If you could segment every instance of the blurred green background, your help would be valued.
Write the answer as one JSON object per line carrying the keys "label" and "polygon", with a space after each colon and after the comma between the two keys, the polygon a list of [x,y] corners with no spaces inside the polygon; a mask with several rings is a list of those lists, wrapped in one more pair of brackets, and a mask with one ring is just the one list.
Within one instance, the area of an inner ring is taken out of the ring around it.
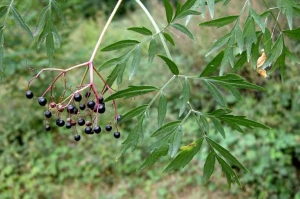
{"label": "blurred green background", "polygon": [[[245,188],[241,189],[235,185],[228,190],[225,177],[217,165],[215,171],[208,185],[202,185],[202,170],[207,152],[206,145],[183,170],[168,174],[161,173],[169,158],[163,159],[147,170],[137,171],[139,166],[148,154],[147,147],[154,141],[148,137],[156,128],[156,109],[150,110],[150,118],[145,122],[144,131],[145,135],[144,142],[134,151],[128,151],[119,161],[115,160],[121,149],[121,144],[134,126],[134,121],[121,125],[122,138],[116,141],[110,133],[90,136],[83,135],[80,142],[74,142],[72,132],[62,129],[54,128],[50,133],[44,130],[43,114],[45,109],[39,107],[36,100],[26,100],[25,95],[28,80],[44,67],[48,67],[48,62],[44,47],[37,51],[36,40],[32,40],[10,19],[4,32],[5,46],[4,68],[1,69],[0,102],[0,198],[67,198],[108,198],[262,198],[300,198],[300,66],[290,62],[286,63],[286,79],[282,82],[278,71],[273,72],[268,79],[264,79],[255,72],[250,65],[245,65],[238,73],[248,80],[266,88],[267,92],[243,90],[243,101],[236,101],[230,94],[225,98],[235,114],[239,114],[272,127],[269,131],[257,129],[249,130],[244,135],[225,127],[227,137],[225,140],[214,132],[210,133],[212,137],[233,153],[251,172],[247,173],[237,171]],[[66,68],[88,60],[109,12],[113,9],[114,1],[73,0],[59,2],[68,22],[65,28],[57,17],[56,23],[63,40],[61,49],[56,49],[54,66],[58,68]],[[195,36],[196,43],[172,29],[169,33],[174,35],[176,47],[171,49],[172,54],[181,71],[185,74],[200,74],[211,58],[204,56],[212,42],[225,33],[228,29],[201,28],[197,25],[200,21],[209,20],[208,15],[204,20],[200,17],[194,18],[188,26]],[[132,26],[144,26],[153,30],[147,18],[134,1],[127,0],[124,4],[107,32],[102,47],[125,38],[141,39],[143,38],[125,29]],[[143,58],[139,70],[132,81],[128,81],[128,70],[120,88],[125,88],[127,84],[149,84],[161,86],[172,76],[156,58],[151,67],[147,66],[147,45],[143,45]],[[194,107],[202,111],[211,111],[217,107],[209,92],[197,81],[191,83],[192,89],[191,101]],[[40,10],[47,5],[47,1],[28,0],[14,2],[32,29],[34,29]],[[179,87],[175,84],[168,91],[168,109],[167,120],[177,119],[179,105]],[[132,100],[118,100],[119,113],[126,113],[129,109],[148,102],[152,96],[133,98]],[[161,1],[146,1],[150,11],[161,27],[166,23]],[[32,88],[37,96],[42,94],[56,73],[48,72],[35,81]],[[197,125],[193,120],[186,120],[182,145],[186,145],[193,141],[198,132]],[[236,1],[228,7],[216,6],[216,18],[230,14],[239,14],[243,2]],[[100,64],[116,55],[111,53],[98,53],[95,64]],[[83,72],[79,70],[69,75],[68,84],[72,86]],[[299,58],[300,44],[289,40],[289,47]],[[259,11],[264,11],[259,1],[252,1]],[[286,26],[285,18],[281,17],[279,22],[282,26]],[[102,75],[106,76],[111,72],[107,69]],[[113,110],[110,106],[108,111],[113,117]],[[5,5],[8,1],[1,1],[0,6]],[[295,25],[300,25],[300,21],[295,21]],[[161,47],[160,53],[164,53]]]}

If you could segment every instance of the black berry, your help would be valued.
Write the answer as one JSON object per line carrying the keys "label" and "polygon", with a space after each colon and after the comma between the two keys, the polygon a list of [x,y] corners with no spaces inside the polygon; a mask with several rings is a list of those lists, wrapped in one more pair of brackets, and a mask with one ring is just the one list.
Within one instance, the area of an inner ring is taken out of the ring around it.
{"label": "black berry", "polygon": [[32,99],[34,96],[33,92],[29,90],[29,91],[26,92],[26,96],[28,99]]}
{"label": "black berry", "polygon": [[104,105],[102,104],[100,104],[98,108],[98,113],[104,113],[106,109]]}
{"label": "black berry", "polygon": [[85,124],[85,120],[83,118],[79,118],[77,122],[79,126],[83,126]]}
{"label": "black berry", "polygon": [[92,128],[90,127],[86,127],[85,129],[85,133],[88,134],[92,134]]}
{"label": "black berry", "polygon": [[75,141],[79,141],[81,138],[79,134],[76,134],[74,137]]}
{"label": "black berry", "polygon": [[67,124],[66,122],[66,128],[69,129],[72,127],[72,124],[68,122]]}
{"label": "black berry", "polygon": [[101,127],[99,126],[95,126],[93,130],[94,130],[94,132],[98,134],[99,133],[101,132]]}
{"label": "black berry", "polygon": [[99,95],[98,97],[99,103],[103,103],[104,102],[104,98],[103,97]]}
{"label": "black berry", "polygon": [[116,138],[120,138],[121,135],[120,132],[114,132],[114,137]]}
{"label": "black berry", "polygon": [[46,118],[51,118],[52,114],[48,109],[44,114]]}
{"label": "black berry", "polygon": [[122,117],[119,113],[116,117],[117,122],[119,122],[121,119]]}
{"label": "black berry", "polygon": [[68,105],[67,110],[68,113],[73,114],[74,112],[74,108],[76,108],[72,105]]}
{"label": "black berry", "polygon": [[46,125],[45,128],[46,131],[50,131],[51,129],[52,128],[48,125]]}
{"label": "black berry", "polygon": [[45,106],[47,104],[47,100],[43,97],[39,97],[38,102],[40,106]]}
{"label": "black berry", "polygon": [[110,125],[106,125],[105,129],[107,130],[105,131],[111,131],[112,130],[112,126]]}
{"label": "black berry", "polygon": [[87,93],[86,91],[85,97],[88,98],[90,97],[91,93],[89,90]]}
{"label": "black berry", "polygon": [[77,114],[78,112],[78,108],[75,107],[73,111],[73,114]]}
{"label": "black berry", "polygon": [[85,110],[86,107],[85,104],[80,104],[80,108],[79,106],[80,110]]}
{"label": "black berry", "polygon": [[59,118],[56,120],[56,122],[57,126],[62,127],[65,125],[65,121]]}
{"label": "black berry", "polygon": [[95,102],[94,101],[90,101],[87,103],[87,107],[93,110],[95,106]]}
{"label": "black berry", "polygon": [[76,102],[80,102],[82,99],[82,98],[81,94],[77,93],[74,95],[74,99]]}

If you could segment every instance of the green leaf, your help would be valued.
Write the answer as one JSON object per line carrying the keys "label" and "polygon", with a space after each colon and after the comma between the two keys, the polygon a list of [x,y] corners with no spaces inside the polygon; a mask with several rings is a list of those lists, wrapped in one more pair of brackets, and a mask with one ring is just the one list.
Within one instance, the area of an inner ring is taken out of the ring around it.
{"label": "green leaf", "polygon": [[152,137],[154,137],[162,135],[169,134],[175,131],[181,123],[181,121],[175,121],[168,123],[164,125],[155,131],[151,136]]}
{"label": "green leaf", "polygon": [[259,42],[261,39],[262,34],[258,34],[260,35],[257,37],[258,42],[256,42],[256,43],[252,45],[251,52],[252,56],[251,54],[251,64],[253,69],[256,69],[257,65],[257,61],[259,57],[260,53],[259,46],[260,48],[260,42]]}
{"label": "green leaf", "polygon": [[57,31],[57,30],[53,24],[52,31],[52,33],[54,37],[56,45],[58,46],[56,47],[60,47],[61,43],[61,38]]}
{"label": "green leaf", "polygon": [[139,41],[133,40],[123,40],[119,41],[107,46],[100,50],[103,51],[109,51],[118,50],[120,49],[129,47],[134,46],[140,43]]}
{"label": "green leaf", "polygon": [[263,33],[265,32],[265,25],[260,16],[256,13],[254,9],[250,6],[250,13],[252,17],[258,26],[259,26]]}
{"label": "green leaf", "polygon": [[272,46],[272,40],[270,31],[267,29],[266,29],[264,34],[263,35],[263,43],[264,49],[267,55],[271,50]]}
{"label": "green leaf", "polygon": [[169,145],[169,148],[168,153],[171,158],[173,158],[177,153],[181,143],[182,137],[183,134],[181,125],[179,125],[177,129],[176,128],[175,132],[171,138]]}
{"label": "green leaf", "polygon": [[[46,38],[48,34],[51,34],[52,21],[51,20],[47,20],[45,24],[43,30],[39,36],[38,41],[38,48],[40,48],[40,47]],[[49,11],[48,14],[49,16]]]}
{"label": "green leaf", "polygon": [[27,32],[29,36],[33,37],[32,33],[30,29],[27,24],[26,24],[17,10],[14,6],[11,6],[11,10],[14,16],[15,21],[21,26],[21,28]]}
{"label": "green leaf", "polygon": [[173,14],[173,10],[171,5],[168,0],[163,0],[166,14],[168,24],[170,24],[172,20]]}
{"label": "green leaf", "polygon": [[123,54],[119,57],[118,58],[114,58],[104,62],[99,68],[98,66],[98,71],[100,71],[108,68],[118,64],[122,64],[127,62],[129,57],[133,51],[133,49],[132,49],[128,51]]}
{"label": "green leaf", "polygon": [[127,30],[133,31],[143,35],[147,35],[148,36],[153,34],[150,30],[144,27],[132,27],[127,29]]}
{"label": "green leaf", "polygon": [[118,76],[120,68],[118,64],[113,70],[109,76],[107,78],[106,83],[111,87],[113,83],[114,83]]}
{"label": "green leaf", "polygon": [[212,150],[207,157],[204,165],[203,174],[203,183],[206,184],[209,180],[212,174],[213,174],[215,163],[215,154]]}
{"label": "green leaf", "polygon": [[248,17],[245,23],[245,26],[243,34],[244,34],[246,48],[247,54],[247,60],[249,63],[251,56],[251,54],[252,44],[257,42],[256,32],[255,29],[255,25],[252,17],[248,16]]}
{"label": "green leaf", "polygon": [[148,105],[149,104],[144,104],[146,105],[142,105],[137,107],[123,115],[120,121],[117,122],[120,123],[130,120],[135,117],[139,117],[145,113],[147,109]]}
{"label": "green leaf", "polygon": [[206,57],[216,50],[220,48],[226,44],[227,44],[228,40],[231,38],[232,34],[231,32],[223,36],[214,42],[212,46],[210,48],[208,52],[205,56]]}
{"label": "green leaf", "polygon": [[171,45],[175,46],[175,43],[173,39],[169,34],[164,32],[163,34],[165,38]]}
{"label": "green leaf", "polygon": [[203,141],[204,138],[200,138],[202,139],[197,140],[194,146],[191,147],[187,150],[182,150],[169,165],[165,168],[164,172],[169,172],[177,169],[184,168],[192,159],[198,152],[200,149],[202,145]]}
{"label": "green leaf", "polygon": [[53,62],[54,49],[54,45],[53,36],[52,34],[48,34],[46,38],[46,47],[47,53],[49,60],[49,65],[52,66]]}
{"label": "green leaf", "polygon": [[226,107],[226,103],[222,95],[219,91],[210,81],[205,80],[203,81],[204,83],[207,87],[218,104],[223,107]]}
{"label": "green leaf", "polygon": [[119,71],[117,79],[117,85],[120,85],[122,82],[123,76],[127,63],[128,62],[124,62],[117,65],[118,68],[119,66]]}
{"label": "green leaf", "polygon": [[0,18],[2,18],[7,12],[9,6],[1,6],[0,9]]}
{"label": "green leaf", "polygon": [[229,16],[213,20],[205,22],[199,24],[199,26],[211,26],[218,27],[216,28],[222,27],[235,21],[236,21],[239,16],[238,15],[236,16]]}
{"label": "green leaf", "polygon": [[156,147],[153,151],[146,159],[139,168],[138,170],[142,170],[151,166],[156,162],[157,162],[158,159],[163,156],[166,156],[168,152],[168,147],[169,149],[168,145],[164,145],[161,147],[157,148]]}
{"label": "green leaf", "polygon": [[136,71],[136,70],[140,64],[141,56],[142,54],[140,45],[138,45],[134,55],[133,58],[130,72],[129,79],[130,80],[132,79]]}
{"label": "green leaf", "polygon": [[190,86],[187,78],[185,78],[184,84],[182,89],[180,97],[182,102],[182,105],[180,109],[179,116],[179,117],[185,112],[187,105],[187,104],[190,99]]}
{"label": "green leaf", "polygon": [[267,54],[267,58],[263,65],[263,66],[260,67],[263,69],[264,69],[273,63],[279,56],[282,53],[283,49],[283,37],[281,33],[280,35],[274,44],[269,54]]}
{"label": "green leaf", "polygon": [[247,59],[247,53],[245,50],[239,57],[234,66],[231,70],[230,72],[233,72],[238,70],[239,69],[246,63]]}
{"label": "green leaf", "polygon": [[121,98],[125,98],[125,99],[133,97],[140,95],[143,95],[147,93],[152,92],[156,90],[157,90],[157,88],[152,86],[129,86],[127,89],[121,90],[111,95],[105,100],[107,102],[116,99]]}
{"label": "green leaf", "polygon": [[203,128],[206,133],[206,135],[209,131],[209,125],[207,121],[205,116],[201,115],[199,115],[199,118],[203,127]]}
{"label": "green leaf", "polygon": [[157,52],[157,43],[155,39],[156,38],[152,38],[149,45],[148,54],[149,54],[148,59],[148,65],[150,66],[152,63],[155,56]]}
{"label": "green leaf", "polygon": [[233,34],[231,38],[230,38],[224,51],[224,55],[222,60],[220,69],[219,74],[219,75],[223,75],[224,72],[228,62],[229,62],[232,67],[234,67],[234,60],[233,51],[234,41],[234,37]]}
{"label": "green leaf", "polygon": [[234,31],[235,29],[235,37],[236,41],[239,51],[240,55],[243,51],[244,47],[244,40],[243,33],[239,25],[238,24],[236,25]]}
{"label": "green leaf", "polygon": [[183,11],[179,14],[177,14],[179,15],[175,17],[174,20],[176,19],[180,19],[188,16],[195,15],[199,15],[202,13],[194,10],[185,10],[187,11]]}
{"label": "green leaf", "polygon": [[214,12],[215,0],[207,0],[207,3],[209,11],[211,18],[214,18]]}
{"label": "green leaf", "polygon": [[299,35],[300,33],[300,27],[297,28],[292,30],[283,30],[282,32],[287,36],[292,39],[299,41],[300,39]]}
{"label": "green leaf", "polygon": [[51,3],[54,9],[62,21],[63,21],[64,25],[66,25],[66,21],[64,17],[63,13],[60,8],[58,4],[55,0],[51,0]]}
{"label": "green leaf", "polygon": [[216,150],[225,158],[233,164],[246,171],[249,172],[233,155],[227,150],[217,143],[210,139],[210,138],[207,137],[205,138],[208,143],[212,148]]}
{"label": "green leaf", "polygon": [[292,61],[298,64],[300,64],[300,59],[291,52],[290,52],[286,46],[284,46],[284,54]]}
{"label": "green leaf", "polygon": [[170,70],[174,75],[179,75],[179,71],[177,65],[171,60],[169,58],[162,55],[157,55],[162,59],[163,59],[165,63],[166,63]]}
{"label": "green leaf", "polygon": [[225,172],[227,180],[229,187],[230,189],[231,185],[231,179],[232,177],[241,188],[242,186],[238,178],[238,177],[231,167],[224,161],[221,157],[217,156],[217,159],[222,168],[223,171]]}
{"label": "green leaf", "polygon": [[191,39],[194,40],[194,36],[193,35],[189,30],[190,29],[188,29],[184,26],[180,24],[176,23],[175,24],[171,24],[171,26],[178,30],[186,35]]}
{"label": "green leaf", "polygon": [[139,140],[143,139],[143,128],[142,130],[143,121],[144,117],[141,117],[138,122],[138,123],[135,127],[130,133],[127,137],[125,141],[121,144],[123,144],[123,147],[117,159],[119,159],[131,146],[132,150],[133,151],[134,151],[139,141]]}
{"label": "green leaf", "polygon": [[185,11],[191,9],[193,7],[197,0],[187,0],[186,3],[185,2],[181,8],[181,11]]}
{"label": "green leaf", "polygon": [[219,120],[215,119],[214,117],[210,117],[210,118],[213,123],[215,127],[216,131],[220,133],[225,140],[226,137],[225,132],[223,127],[221,123],[220,124]]}
{"label": "green leaf", "polygon": [[48,10],[49,12],[49,6],[47,6],[43,8],[39,16],[39,18],[37,23],[36,28],[33,34],[33,36],[36,36],[41,33],[44,28],[46,22],[47,14]]}
{"label": "green leaf", "polygon": [[216,71],[221,63],[222,60],[224,55],[224,51],[221,51],[218,55],[213,58],[213,60],[208,63],[203,71],[200,75],[200,77],[204,77],[209,75]]}
{"label": "green leaf", "polygon": [[164,121],[166,115],[167,109],[167,101],[165,95],[162,93],[161,93],[159,102],[158,107],[158,127],[161,127]]}
{"label": "green leaf", "polygon": [[238,88],[243,88],[259,90],[264,91],[266,90],[264,88],[248,82],[244,80],[241,76],[234,74],[229,73],[229,74],[221,76],[217,76],[205,77],[204,79],[208,80],[214,83],[216,83],[222,86],[228,86]]}

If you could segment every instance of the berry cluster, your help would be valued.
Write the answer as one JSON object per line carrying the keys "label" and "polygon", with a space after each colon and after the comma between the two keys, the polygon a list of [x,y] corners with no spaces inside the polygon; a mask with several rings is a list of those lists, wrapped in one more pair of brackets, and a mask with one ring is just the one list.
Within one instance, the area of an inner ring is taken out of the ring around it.
{"label": "berry cluster", "polygon": [[[98,123],[99,115],[106,113],[106,108],[104,100],[102,94],[95,94],[94,91],[92,96],[91,90],[85,93],[84,97],[78,92],[73,93],[70,98],[69,102],[64,104],[63,102],[57,103],[53,101],[48,102],[45,97],[38,97],[38,104],[41,106],[46,106],[47,104],[47,109],[44,113],[45,119],[45,130],[50,132],[51,128],[50,122],[52,117],[55,116],[56,118],[56,125],[59,127],[64,127],[68,129],[73,129],[76,133],[73,138],[78,142],[81,138],[77,131],[78,127],[83,127],[86,134],[99,134],[102,130]],[[32,91],[28,90],[26,93],[26,98],[31,99],[35,97]],[[105,126],[105,130],[109,132],[113,129],[111,122]],[[120,133],[116,125],[117,131],[113,134],[115,138],[120,138]],[[121,115],[117,114],[114,118],[116,124],[121,119]],[[63,115],[67,115],[65,119],[63,119]]]}

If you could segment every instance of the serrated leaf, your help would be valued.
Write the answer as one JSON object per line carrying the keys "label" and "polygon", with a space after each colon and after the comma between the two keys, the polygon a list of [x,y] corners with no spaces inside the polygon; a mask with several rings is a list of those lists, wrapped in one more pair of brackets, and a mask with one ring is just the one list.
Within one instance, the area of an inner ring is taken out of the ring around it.
{"label": "serrated leaf", "polygon": [[207,0],[207,4],[208,8],[211,18],[214,18],[214,11],[215,1],[213,0]]}
{"label": "serrated leaf", "polygon": [[238,178],[238,177],[231,167],[229,166],[227,162],[224,161],[221,157],[217,156],[217,159],[222,168],[223,171],[225,172],[227,180],[229,187],[230,189],[231,185],[231,179],[232,177],[241,188],[242,186]]}
{"label": "serrated leaf", "polygon": [[222,95],[219,91],[210,81],[205,80],[203,81],[206,86],[209,90],[213,97],[220,106],[225,107],[226,107],[226,103]]}
{"label": "serrated leaf", "polygon": [[142,54],[140,45],[138,45],[134,55],[133,58],[130,72],[129,79],[130,80],[132,79],[136,71],[136,70],[140,64],[141,56]]}
{"label": "serrated leaf", "polygon": [[175,46],[175,43],[173,39],[169,34],[164,32],[163,34],[165,38],[171,45]]}
{"label": "serrated leaf", "polygon": [[168,0],[163,0],[164,6],[165,8],[166,16],[168,24],[170,24],[172,20],[173,14],[173,10],[171,5]]}
{"label": "serrated leaf", "polygon": [[152,137],[154,137],[162,135],[169,134],[175,131],[181,123],[181,121],[175,121],[168,123],[164,125],[155,131],[151,136]]}
{"label": "serrated leaf", "polygon": [[227,44],[228,40],[231,38],[232,34],[231,32],[223,36],[214,42],[212,46],[210,48],[208,52],[209,53],[206,53],[205,57],[206,57],[216,50],[220,48],[226,44]]}
{"label": "serrated leaf", "polygon": [[264,50],[267,54],[271,51],[272,45],[272,40],[270,31],[267,29],[266,29],[264,34],[263,35],[263,42]]}
{"label": "serrated leaf", "polygon": [[176,19],[180,19],[191,15],[199,15],[202,13],[194,10],[184,10],[186,11],[182,11],[179,15],[178,13],[178,16],[175,17],[174,20]]}
{"label": "serrated leaf", "polygon": [[208,63],[203,71],[200,75],[199,77],[204,77],[209,75],[216,71],[220,65],[224,55],[224,51],[221,51],[218,55],[213,58],[213,60]]}
{"label": "serrated leaf", "polygon": [[195,145],[191,147],[187,150],[182,150],[175,158],[164,170],[164,172],[169,172],[177,169],[184,168],[192,159],[198,152],[200,149],[202,145],[204,137],[195,142]]}
{"label": "serrated leaf", "polygon": [[259,26],[263,33],[265,32],[265,25],[260,16],[256,13],[254,9],[250,6],[250,13],[252,17],[258,26]]}
{"label": "serrated leaf", "polygon": [[244,40],[243,33],[239,25],[237,24],[235,27],[235,37],[238,49],[239,49],[239,50],[240,55],[243,51],[244,47]]}
{"label": "serrated leaf", "polygon": [[127,137],[125,141],[122,143],[123,147],[117,159],[119,159],[131,146],[132,150],[133,151],[134,151],[139,141],[139,140],[143,139],[143,128],[142,130],[143,121],[144,117],[141,117],[138,122],[138,123],[135,127],[130,133]]}
{"label": "serrated leaf", "polygon": [[234,37],[233,34],[231,38],[230,38],[224,51],[224,55],[222,60],[220,68],[219,75],[223,75],[224,72],[228,62],[229,62],[229,64],[233,67],[234,67],[234,63],[233,48],[234,41]]}
{"label": "serrated leaf", "polygon": [[176,155],[180,147],[181,142],[183,133],[182,130],[182,128],[180,124],[177,129],[176,128],[175,132],[171,138],[169,145],[169,148],[168,153],[171,158],[172,158]]}
{"label": "serrated leaf", "polygon": [[226,149],[222,147],[222,146],[210,139],[210,138],[207,137],[205,138],[208,143],[212,148],[216,150],[225,158],[233,164],[246,171],[249,172],[233,155]]}
{"label": "serrated leaf", "polygon": [[11,6],[11,10],[14,16],[15,21],[19,24],[22,29],[26,31],[29,35],[29,36],[33,37],[32,33],[30,29],[27,24],[26,24],[17,10],[14,6]]}
{"label": "serrated leaf", "polygon": [[148,54],[149,54],[148,59],[148,65],[150,66],[152,63],[155,56],[157,52],[157,43],[155,39],[156,38],[152,38],[149,45]]}
{"label": "serrated leaf", "polygon": [[118,64],[122,64],[127,62],[129,58],[129,57],[133,51],[133,50],[134,49],[130,50],[121,55],[120,57],[111,59],[106,61],[99,67],[98,66],[98,71],[100,71],[108,68]]}
{"label": "serrated leaf", "polygon": [[232,123],[237,124],[241,126],[244,126],[251,129],[255,127],[257,127],[265,129],[269,129],[271,128],[267,126],[251,120],[245,118],[245,116],[241,116],[227,115],[219,115],[218,118],[219,119],[227,123]]}
{"label": "serrated leaf", "polygon": [[162,125],[164,121],[166,115],[167,109],[167,101],[165,95],[162,93],[161,93],[159,102],[158,107],[158,127],[160,128]]}
{"label": "serrated leaf", "polygon": [[215,154],[212,150],[207,157],[204,165],[203,174],[203,183],[206,184],[209,180],[212,174],[213,174],[215,163]]}
{"label": "serrated leaf", "polygon": [[152,86],[129,86],[127,89],[121,90],[109,96],[105,101],[107,102],[115,99],[122,98],[126,99],[129,98],[134,97],[139,95],[143,95],[153,91],[157,90],[157,88]]}
{"label": "serrated leaf", "polygon": [[190,99],[190,86],[187,78],[185,78],[184,84],[182,89],[180,97],[182,102],[182,105],[180,109],[179,116],[179,117],[185,112],[187,105],[187,104]]}
{"label": "serrated leaf", "polygon": [[175,24],[171,24],[171,26],[178,30],[186,35],[191,39],[194,40],[194,36],[193,35],[189,30],[189,29],[182,25],[177,23],[173,23]]}
{"label": "serrated leaf", "polygon": [[199,115],[200,122],[202,123],[203,128],[206,133],[206,135],[209,131],[209,125],[205,116],[201,115]]}
{"label": "serrated leaf", "polygon": [[125,62],[118,64],[117,67],[119,67],[119,71],[117,79],[117,85],[120,85],[122,83],[123,75],[127,64],[126,60]]}
{"label": "serrated leaf", "polygon": [[256,34],[254,21],[252,17],[248,16],[248,17],[245,23],[245,26],[243,34],[244,34],[246,48],[247,54],[247,60],[249,63],[251,56],[251,54],[252,44],[257,42],[257,39]]}
{"label": "serrated leaf", "polygon": [[55,1],[57,0],[51,0],[51,4],[58,15],[63,22],[65,26],[66,25],[66,21],[64,17],[63,13],[60,8],[57,2]]}
{"label": "serrated leaf", "polygon": [[0,9],[0,18],[1,18],[6,14],[9,7],[10,6],[1,6]]}
{"label": "serrated leaf", "polygon": [[300,27],[297,28],[292,30],[283,30],[282,32],[287,36],[292,39],[299,41],[300,39],[299,34],[300,36]]}
{"label": "serrated leaf", "polygon": [[148,29],[144,27],[132,27],[127,29],[127,30],[133,31],[143,35],[148,35],[146,36],[152,35],[152,32]]}
{"label": "serrated leaf", "polygon": [[171,60],[169,58],[162,55],[157,55],[162,59],[163,59],[165,63],[166,63],[170,70],[174,75],[178,75],[179,73],[179,71],[177,65]]}
{"label": "serrated leaf", "polygon": [[46,22],[47,14],[48,10],[49,12],[49,6],[47,6],[43,8],[39,16],[39,17],[35,30],[33,34],[33,36],[36,36],[41,33],[44,28]]}
{"label": "serrated leaf", "polygon": [[264,69],[272,64],[279,56],[282,53],[283,49],[283,38],[282,34],[281,34],[276,41],[273,46],[269,54],[267,54],[267,58],[263,65],[262,64],[261,68]]}
{"label": "serrated leaf", "polygon": [[212,113],[207,113],[206,115],[218,116],[231,113],[232,111],[230,109],[226,109],[222,108],[224,109],[217,109],[211,112]]}
{"label": "serrated leaf", "polygon": [[236,16],[229,16],[213,20],[205,22],[199,24],[199,26],[211,26],[218,27],[216,28],[222,27],[231,23],[235,21],[236,21],[239,16],[238,15]]}
{"label": "serrated leaf", "polygon": [[119,49],[131,47],[136,45],[140,43],[139,41],[135,40],[123,40],[119,41],[107,46],[100,50],[105,52],[108,51],[119,50]]}
{"label": "serrated leaf", "polygon": [[247,59],[247,53],[245,50],[239,57],[234,66],[231,70],[230,72],[233,72],[238,70],[239,69],[246,63]]}
{"label": "serrated leaf", "polygon": [[210,118],[213,123],[216,130],[216,131],[220,133],[225,140],[226,137],[225,132],[223,127],[222,124],[218,121],[220,120],[215,119],[214,117],[210,117]]}
{"label": "serrated leaf", "polygon": [[236,99],[238,100],[242,100],[242,97],[240,93],[236,88],[232,87],[228,87],[228,88]]}
{"label": "serrated leaf", "polygon": [[166,156],[168,152],[168,147],[169,149],[168,145],[164,145],[164,146],[154,149],[152,152],[146,159],[139,168],[138,170],[142,170],[151,166],[156,162],[157,162],[158,159],[163,156]]}
{"label": "serrated leaf", "polygon": [[48,34],[46,38],[46,47],[47,53],[49,60],[49,65],[52,66],[53,62],[54,49],[54,45],[53,36],[52,34]]}
{"label": "serrated leaf", "polygon": [[147,109],[148,105],[149,104],[144,104],[146,105],[142,105],[135,108],[131,110],[122,116],[121,120],[117,122],[120,123],[130,120],[135,117],[139,117],[145,113]]}

